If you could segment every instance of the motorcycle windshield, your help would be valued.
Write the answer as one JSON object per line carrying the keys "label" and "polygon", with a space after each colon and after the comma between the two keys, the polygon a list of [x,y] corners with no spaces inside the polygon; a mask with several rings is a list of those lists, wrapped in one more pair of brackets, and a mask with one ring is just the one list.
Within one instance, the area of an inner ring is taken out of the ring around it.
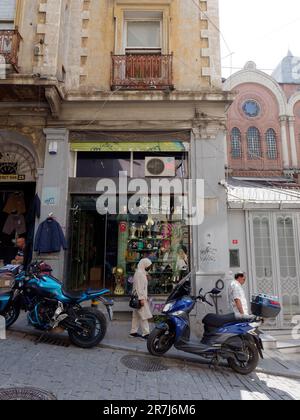
{"label": "motorcycle windshield", "polygon": [[188,276],[181,280],[177,285],[169,297],[167,301],[168,302],[175,301],[180,299],[185,296],[190,296],[191,292],[191,275],[188,275]]}

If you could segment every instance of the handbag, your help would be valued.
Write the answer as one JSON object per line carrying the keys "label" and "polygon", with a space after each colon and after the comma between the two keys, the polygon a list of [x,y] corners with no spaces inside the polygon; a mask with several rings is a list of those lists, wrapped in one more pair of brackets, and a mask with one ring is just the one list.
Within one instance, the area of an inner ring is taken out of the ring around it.
{"label": "handbag", "polygon": [[142,306],[138,297],[136,294],[133,294],[131,297],[129,305],[129,307],[136,310],[140,310],[142,307]]}

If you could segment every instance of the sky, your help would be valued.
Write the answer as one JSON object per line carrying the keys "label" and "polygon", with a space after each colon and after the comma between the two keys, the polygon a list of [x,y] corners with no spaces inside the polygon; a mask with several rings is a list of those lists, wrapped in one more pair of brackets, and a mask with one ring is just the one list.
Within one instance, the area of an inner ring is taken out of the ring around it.
{"label": "sky", "polygon": [[294,56],[300,57],[300,0],[253,0],[249,1],[243,0],[219,0],[220,5],[221,31],[225,41],[222,39],[222,72],[224,77],[228,77],[240,68],[243,68],[247,61],[254,61],[259,69],[265,70],[269,74],[275,69],[281,60],[286,56],[289,48]]}

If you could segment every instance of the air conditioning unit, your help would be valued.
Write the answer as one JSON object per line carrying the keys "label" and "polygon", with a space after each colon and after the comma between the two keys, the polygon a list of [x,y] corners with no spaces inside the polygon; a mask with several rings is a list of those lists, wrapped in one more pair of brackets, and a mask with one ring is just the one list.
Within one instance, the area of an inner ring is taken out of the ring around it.
{"label": "air conditioning unit", "polygon": [[146,157],[145,162],[145,176],[148,177],[175,177],[176,173],[176,161],[174,157]]}

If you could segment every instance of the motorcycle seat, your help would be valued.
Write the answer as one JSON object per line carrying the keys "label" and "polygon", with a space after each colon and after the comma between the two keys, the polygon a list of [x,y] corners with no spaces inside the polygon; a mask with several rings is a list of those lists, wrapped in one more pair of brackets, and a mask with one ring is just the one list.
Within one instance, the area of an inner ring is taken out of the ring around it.
{"label": "motorcycle seat", "polygon": [[84,292],[82,291],[67,291],[63,289],[63,295],[72,300],[79,300],[82,296]]}
{"label": "motorcycle seat", "polygon": [[97,290],[79,291],[69,291],[63,290],[63,293],[64,295],[72,300],[77,300],[81,299],[84,294],[86,293],[88,296],[96,294],[101,294],[102,290]]}
{"label": "motorcycle seat", "polygon": [[253,317],[241,316],[240,317],[233,313],[225,315],[208,314],[203,320],[203,324],[208,327],[220,328],[221,327],[227,324],[236,323],[240,323],[251,322],[253,319]]}

